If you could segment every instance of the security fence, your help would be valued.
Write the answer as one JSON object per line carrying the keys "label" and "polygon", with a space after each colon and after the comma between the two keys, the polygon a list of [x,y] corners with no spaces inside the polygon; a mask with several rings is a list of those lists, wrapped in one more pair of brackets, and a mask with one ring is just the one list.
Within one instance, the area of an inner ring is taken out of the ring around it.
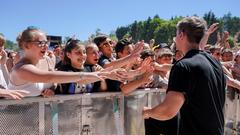
{"label": "security fence", "polygon": [[226,91],[225,112],[225,135],[240,135],[240,128],[239,111],[239,101],[240,103],[239,97],[238,90],[230,88]]}
{"label": "security fence", "polygon": [[[142,116],[142,111],[144,106],[153,107],[159,104],[165,98],[165,91],[162,89],[140,89],[128,96],[125,96],[121,93],[116,92],[114,93],[96,93],[86,94],[64,95],[57,95],[51,98],[44,98],[40,97],[26,98],[22,100],[0,100],[0,135],[145,135],[144,120]],[[231,135],[238,134],[239,128],[238,116],[239,102],[239,96],[234,92],[235,95],[230,95],[233,93],[227,92],[226,100],[225,115],[226,122],[225,135]]]}

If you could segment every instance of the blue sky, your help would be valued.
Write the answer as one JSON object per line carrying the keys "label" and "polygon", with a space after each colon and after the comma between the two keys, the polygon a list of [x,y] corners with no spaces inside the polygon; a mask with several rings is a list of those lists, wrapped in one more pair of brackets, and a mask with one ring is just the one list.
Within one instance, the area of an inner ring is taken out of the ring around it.
{"label": "blue sky", "polygon": [[119,26],[124,26],[130,24],[135,20],[139,21],[142,20],[146,20],[148,16],[152,17],[157,14],[164,19],[168,19],[174,16],[184,16],[196,14],[200,16],[209,11],[213,11],[217,17],[221,17],[229,12],[234,16],[240,17],[240,0],[166,0],[115,0],[1,0],[0,16],[0,33],[3,33],[7,39],[14,41],[17,35],[28,26],[37,26],[50,35],[69,36],[75,35],[81,40],[86,40],[90,35],[95,32],[97,28],[100,28],[102,33],[108,34]]}

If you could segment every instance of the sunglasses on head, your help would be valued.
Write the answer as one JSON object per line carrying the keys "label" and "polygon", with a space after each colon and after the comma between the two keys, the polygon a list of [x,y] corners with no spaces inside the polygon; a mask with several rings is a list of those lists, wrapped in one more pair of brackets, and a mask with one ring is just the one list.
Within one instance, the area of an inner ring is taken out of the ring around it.
{"label": "sunglasses on head", "polygon": [[80,42],[80,40],[71,38],[66,42],[66,45],[68,45]]}

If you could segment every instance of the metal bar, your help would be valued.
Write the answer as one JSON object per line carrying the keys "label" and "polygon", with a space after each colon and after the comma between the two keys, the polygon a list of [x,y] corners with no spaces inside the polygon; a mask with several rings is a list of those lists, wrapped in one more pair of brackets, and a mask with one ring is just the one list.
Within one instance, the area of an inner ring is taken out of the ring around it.
{"label": "metal bar", "polygon": [[53,135],[59,135],[58,124],[58,103],[56,102],[52,102],[51,107],[52,107],[51,111],[52,109],[51,113],[52,121]]}
{"label": "metal bar", "polygon": [[43,102],[39,102],[39,135],[45,135],[45,129],[44,131],[45,128],[45,124],[44,126],[45,122],[44,124],[45,120],[44,118],[45,110],[45,103]]}

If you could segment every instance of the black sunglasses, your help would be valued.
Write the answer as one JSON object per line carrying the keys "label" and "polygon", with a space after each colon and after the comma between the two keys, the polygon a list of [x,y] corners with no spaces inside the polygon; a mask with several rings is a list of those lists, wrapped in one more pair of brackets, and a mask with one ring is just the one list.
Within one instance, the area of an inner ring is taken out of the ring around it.
{"label": "black sunglasses", "polygon": [[43,47],[47,45],[48,46],[50,42],[48,41],[27,41],[35,44],[36,44],[40,47]]}

